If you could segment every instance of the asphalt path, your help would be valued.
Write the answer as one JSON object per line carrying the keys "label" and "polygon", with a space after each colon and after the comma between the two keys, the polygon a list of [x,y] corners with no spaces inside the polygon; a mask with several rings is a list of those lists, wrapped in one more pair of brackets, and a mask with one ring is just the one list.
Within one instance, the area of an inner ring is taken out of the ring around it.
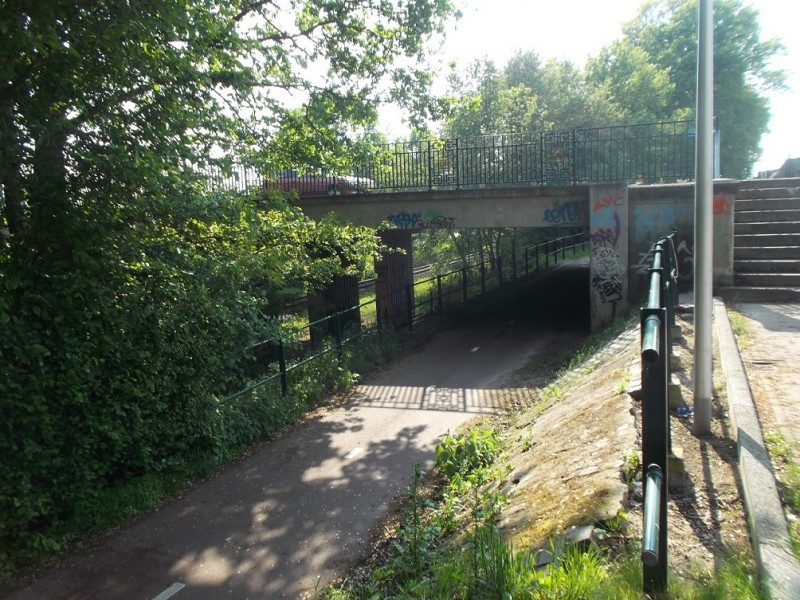
{"label": "asphalt path", "polygon": [[482,309],[433,336],[422,348],[398,361],[361,387],[346,401],[321,410],[290,431],[215,477],[90,549],[71,556],[29,586],[8,596],[14,600],[43,599],[117,599],[158,600],[298,598],[310,597],[365,550],[371,528],[386,514],[390,503],[412,481],[415,462],[430,467],[439,438],[473,417],[503,409],[502,383],[539,353],[546,353],[554,335],[588,330],[588,269],[585,262],[580,267],[567,263],[507,297],[484,301]]}

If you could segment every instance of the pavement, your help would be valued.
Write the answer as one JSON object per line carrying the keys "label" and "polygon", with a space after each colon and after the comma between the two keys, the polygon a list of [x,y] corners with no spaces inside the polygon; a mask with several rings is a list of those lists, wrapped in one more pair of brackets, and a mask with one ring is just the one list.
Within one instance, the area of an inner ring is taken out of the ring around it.
{"label": "pavement", "polygon": [[[88,549],[71,555],[26,587],[7,596],[14,600],[64,599],[183,600],[309,598],[368,548],[370,531],[413,479],[415,463],[431,466],[440,437],[472,418],[501,411],[510,398],[500,383],[531,360],[534,355],[548,353],[552,340],[563,337],[566,325],[578,322],[570,302],[586,307],[586,266],[559,266],[521,289],[522,301],[497,299],[485,312],[462,318],[457,325],[438,333],[422,348],[394,363],[345,400],[310,414],[301,424],[178,499]],[[557,292],[545,294],[538,285],[546,285]]]}
{"label": "pavement", "polygon": [[[736,433],[742,491],[756,562],[769,597],[775,600],[788,600],[800,598],[800,565],[792,551],[788,525],[780,500],[772,463],[764,444],[762,423],[773,425],[790,440],[800,443],[800,305],[755,303],[737,304],[733,307],[747,318],[747,337],[740,350],[732,330],[725,304],[720,300],[714,299],[714,321],[722,365],[727,383],[727,394],[731,420]],[[753,395],[755,390],[761,405],[762,416]]]}

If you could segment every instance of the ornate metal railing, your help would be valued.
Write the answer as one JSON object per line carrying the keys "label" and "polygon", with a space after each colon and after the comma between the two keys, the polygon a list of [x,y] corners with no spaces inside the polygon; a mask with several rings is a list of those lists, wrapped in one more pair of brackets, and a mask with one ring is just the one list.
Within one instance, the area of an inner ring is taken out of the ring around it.
{"label": "ornate metal railing", "polygon": [[[358,192],[388,192],[509,187],[525,187],[533,185],[564,185],[607,181],[637,183],[673,182],[694,179],[694,121],[673,121],[666,122],[518,134],[500,134],[450,139],[403,142],[376,146],[370,158],[361,164],[353,164],[348,175],[356,176]],[[258,186],[281,187],[280,175],[265,176],[254,168],[237,167],[227,172],[208,173],[214,188],[244,191]]]}

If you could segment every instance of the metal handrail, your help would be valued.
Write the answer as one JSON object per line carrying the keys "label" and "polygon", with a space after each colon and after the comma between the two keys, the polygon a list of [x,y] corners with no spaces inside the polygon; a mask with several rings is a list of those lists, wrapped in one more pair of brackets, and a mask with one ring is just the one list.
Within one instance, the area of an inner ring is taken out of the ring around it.
{"label": "metal handrail", "polygon": [[642,386],[642,464],[647,465],[644,503],[642,552],[643,574],[643,590],[647,593],[660,593],[667,588],[667,543],[668,455],[670,447],[670,430],[668,408],[668,388],[671,376],[670,353],[675,304],[677,303],[677,265],[673,232],[655,243],[652,248],[652,266],[648,269],[649,285],[646,306],[640,310]]}

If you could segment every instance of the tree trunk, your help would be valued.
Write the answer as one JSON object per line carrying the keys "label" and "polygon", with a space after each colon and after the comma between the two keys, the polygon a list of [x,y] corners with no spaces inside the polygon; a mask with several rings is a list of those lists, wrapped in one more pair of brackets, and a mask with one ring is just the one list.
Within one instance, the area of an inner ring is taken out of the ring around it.
{"label": "tree trunk", "polygon": [[24,209],[24,198],[20,184],[21,174],[20,168],[22,161],[19,143],[19,137],[15,120],[15,113],[11,102],[7,100],[0,104],[0,180],[3,188],[5,218],[11,235],[11,244],[24,235],[26,227]]}

